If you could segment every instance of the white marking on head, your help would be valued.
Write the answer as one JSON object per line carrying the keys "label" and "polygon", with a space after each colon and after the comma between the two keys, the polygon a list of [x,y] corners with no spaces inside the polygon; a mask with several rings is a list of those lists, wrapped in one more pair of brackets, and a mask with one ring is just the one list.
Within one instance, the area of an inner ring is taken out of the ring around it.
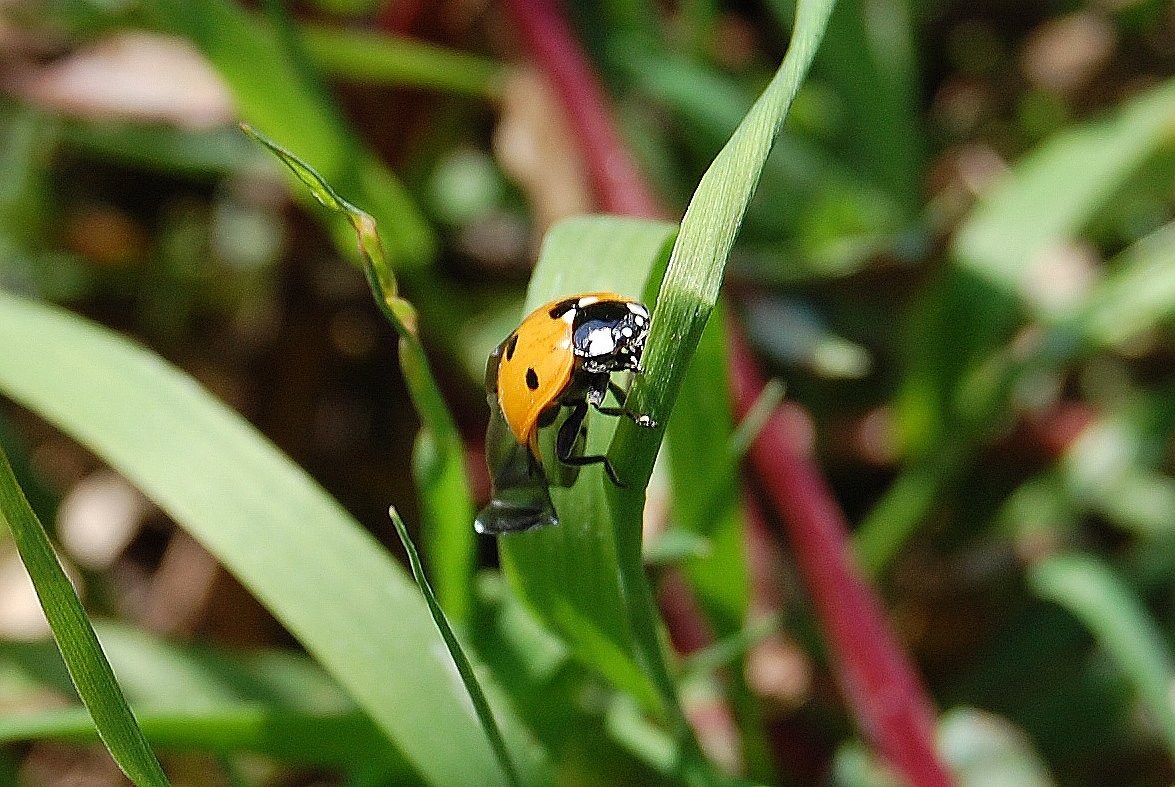
{"label": "white marking on head", "polygon": [[587,346],[587,354],[590,358],[608,354],[614,351],[615,345],[611,330],[606,328],[601,328],[590,332],[588,337]]}

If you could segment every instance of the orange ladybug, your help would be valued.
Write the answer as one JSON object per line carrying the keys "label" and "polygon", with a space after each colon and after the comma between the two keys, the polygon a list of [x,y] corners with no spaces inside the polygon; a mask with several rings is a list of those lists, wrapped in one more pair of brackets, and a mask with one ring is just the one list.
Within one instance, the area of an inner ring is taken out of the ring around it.
{"label": "orange ladybug", "polygon": [[656,426],[650,417],[636,414],[624,407],[604,407],[605,397],[610,390],[620,402],[625,392],[610,379],[613,372],[641,372],[640,362],[651,319],[646,305],[611,292],[584,293],[553,301],[533,311],[488,357],[485,385],[492,415],[487,435],[487,458],[494,484],[494,496],[474,522],[478,533],[515,532],[558,522],[548,491],[549,478],[538,442],[540,429],[553,425],[564,410],[568,413],[557,431],[554,460],[563,465],[576,468],[600,463],[613,483],[624,486],[606,456],[581,454],[588,406],[608,415],[629,417],[640,426]]}

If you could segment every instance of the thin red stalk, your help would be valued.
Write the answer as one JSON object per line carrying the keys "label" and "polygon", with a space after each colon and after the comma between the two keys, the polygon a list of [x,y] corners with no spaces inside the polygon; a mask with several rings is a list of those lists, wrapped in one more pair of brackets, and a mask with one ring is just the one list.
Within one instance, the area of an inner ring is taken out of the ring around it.
{"label": "thin red stalk", "polygon": [[[828,641],[831,660],[842,691],[864,735],[888,763],[911,784],[923,787],[952,784],[951,777],[934,750],[935,713],[915,670],[887,624],[880,600],[852,561],[847,524],[811,457],[797,450],[797,429],[794,417],[782,406],[767,422],[750,448],[750,455],[777,510],[783,512],[794,553]],[[763,385],[744,344],[732,340],[729,347],[734,370],[736,410],[745,414]]]}
{"label": "thin red stalk", "polygon": [[714,641],[713,633],[688,582],[679,570],[671,570],[664,573],[657,588],[658,605],[661,611],[674,648],[679,654],[688,655],[698,652]]}
{"label": "thin red stalk", "polygon": [[[799,410],[793,406],[778,409],[751,447],[751,457],[776,508],[785,516],[795,551],[824,628],[842,689],[863,732],[884,758],[912,784],[924,787],[952,784],[933,748],[934,710],[912,666],[897,643],[884,618],[882,604],[852,562],[846,521],[813,461],[795,449],[795,432],[787,414]],[[587,58],[553,0],[506,0],[506,5],[532,52],[556,87],[580,141],[599,203],[604,210],[622,215],[661,217],[666,213],[621,140],[602,89]],[[731,366],[738,410],[744,413],[764,385],[739,332],[731,330]]]}
{"label": "thin red stalk", "polygon": [[506,5],[526,44],[558,91],[569,121],[578,132],[578,137],[596,196],[602,210],[613,214],[649,218],[664,218],[667,213],[641,173],[619,134],[603,89],[577,38],[552,0],[506,0]]}

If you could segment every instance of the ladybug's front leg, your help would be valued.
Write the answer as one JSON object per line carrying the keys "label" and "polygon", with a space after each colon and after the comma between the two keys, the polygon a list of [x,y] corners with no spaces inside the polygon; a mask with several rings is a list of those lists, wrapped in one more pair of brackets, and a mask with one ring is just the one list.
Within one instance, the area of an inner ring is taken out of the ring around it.
{"label": "ladybug's front leg", "polygon": [[[610,376],[605,376],[597,388],[590,388],[588,394],[588,401],[597,411],[610,416],[623,416],[629,418],[638,426],[650,428],[656,427],[656,422],[647,415],[638,414],[629,409],[626,404],[627,392],[611,381]],[[621,405],[620,407],[602,407],[607,391],[611,391]]]}

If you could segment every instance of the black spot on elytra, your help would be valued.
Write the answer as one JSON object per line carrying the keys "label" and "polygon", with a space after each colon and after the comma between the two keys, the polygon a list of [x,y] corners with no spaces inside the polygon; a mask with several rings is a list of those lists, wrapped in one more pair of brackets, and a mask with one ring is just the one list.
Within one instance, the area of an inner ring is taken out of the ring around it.
{"label": "black spot on elytra", "polygon": [[534,368],[528,368],[526,374],[526,383],[528,388],[533,391],[538,389],[539,385],[539,380],[536,372]]}
{"label": "black spot on elytra", "polygon": [[512,360],[518,341],[518,335],[514,334],[509,340],[505,349],[505,357],[507,361]]}

